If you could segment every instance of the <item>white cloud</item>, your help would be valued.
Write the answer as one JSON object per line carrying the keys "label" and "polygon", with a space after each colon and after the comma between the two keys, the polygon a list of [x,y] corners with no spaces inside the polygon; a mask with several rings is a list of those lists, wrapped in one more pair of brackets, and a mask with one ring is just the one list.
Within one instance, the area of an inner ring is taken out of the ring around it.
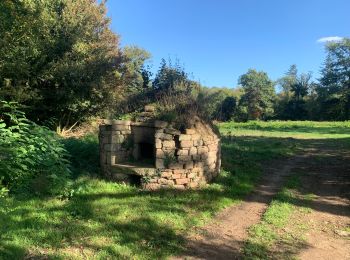
{"label": "white cloud", "polygon": [[343,38],[344,37],[335,36],[331,36],[329,37],[323,37],[317,40],[318,43],[323,43],[334,42],[338,42],[342,40]]}

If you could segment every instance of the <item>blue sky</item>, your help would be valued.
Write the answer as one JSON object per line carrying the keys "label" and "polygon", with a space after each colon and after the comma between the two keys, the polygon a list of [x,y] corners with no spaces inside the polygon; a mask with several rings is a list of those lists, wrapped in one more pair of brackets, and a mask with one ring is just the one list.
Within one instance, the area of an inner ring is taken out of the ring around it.
{"label": "blue sky", "polygon": [[151,63],[155,72],[158,68],[161,58],[178,58],[185,67],[186,71],[193,74],[193,78],[200,81],[204,86],[218,86],[235,87],[239,76],[244,73],[250,68],[266,71],[271,78],[275,80],[284,74],[291,64],[296,64],[301,72],[312,71],[316,79],[325,56],[324,43],[317,41],[325,37],[350,37],[350,0],[171,0],[109,0],[107,4],[108,14],[112,19],[112,29],[121,36],[121,45],[137,45],[149,51],[152,55]]}

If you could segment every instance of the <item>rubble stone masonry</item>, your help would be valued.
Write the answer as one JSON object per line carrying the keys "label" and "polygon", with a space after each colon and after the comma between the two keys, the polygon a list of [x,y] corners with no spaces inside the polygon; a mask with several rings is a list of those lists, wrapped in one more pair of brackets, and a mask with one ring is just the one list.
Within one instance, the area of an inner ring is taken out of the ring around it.
{"label": "rubble stone masonry", "polygon": [[[221,154],[220,141],[219,137],[210,126],[199,119],[197,119],[192,127],[181,131],[173,128],[169,123],[161,121],[145,122],[138,122],[115,120],[104,120],[99,129],[100,158],[100,162],[104,175],[112,180],[129,182],[128,181],[132,175],[140,177],[142,187],[146,189],[172,188],[183,189],[200,187],[213,179],[219,174],[221,165]],[[152,148],[148,150],[150,161],[147,166],[138,164],[138,160],[142,161],[143,151],[146,144]]]}

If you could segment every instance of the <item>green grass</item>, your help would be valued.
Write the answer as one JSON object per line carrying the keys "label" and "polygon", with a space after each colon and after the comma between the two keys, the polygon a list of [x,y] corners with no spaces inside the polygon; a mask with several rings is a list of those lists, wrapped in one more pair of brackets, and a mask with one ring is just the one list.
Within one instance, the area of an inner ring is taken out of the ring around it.
{"label": "green grass", "polygon": [[[309,140],[297,140],[293,138],[282,138],[286,132],[291,136],[295,133],[284,130],[282,122],[278,122],[279,130],[265,130],[271,135],[259,136],[261,133],[247,136],[246,131],[261,131],[251,129],[252,123],[245,124],[229,123],[220,124],[219,128],[225,136],[222,137],[222,171],[219,178],[207,187],[199,190],[184,191],[164,190],[153,192],[142,191],[136,187],[119,184],[103,180],[100,176],[98,162],[98,145],[96,135],[90,135],[84,138],[64,140],[66,147],[70,153],[73,166],[74,180],[71,198],[62,200],[56,198],[27,196],[0,198],[0,259],[17,259],[46,257],[52,259],[163,259],[182,251],[185,241],[185,236],[196,226],[204,225],[214,215],[222,209],[234,203],[239,203],[243,196],[252,190],[262,171],[262,164],[271,159],[290,156],[306,145]],[[275,234],[267,232],[274,221],[284,224],[285,215],[278,215],[278,204],[276,210],[271,211],[271,218],[266,220],[264,226],[256,227],[256,233],[268,241],[257,246],[268,244],[274,241]],[[339,123],[340,130],[336,133],[327,133],[326,129],[322,134],[336,137],[348,135],[348,126],[344,127]],[[320,134],[311,127],[303,134],[318,138]],[[288,129],[291,123],[287,121],[284,128]],[[271,122],[271,127],[276,129],[276,122]],[[339,138],[344,145],[348,143]],[[299,128],[298,135],[302,133]]]}
{"label": "green grass", "polygon": [[342,122],[325,122],[303,121],[271,121],[267,122],[263,121],[251,121],[246,123],[228,122],[220,124],[221,133],[237,136],[254,136],[277,137],[282,137],[286,138],[290,137],[300,139],[312,139],[335,138],[350,138],[350,121]]}
{"label": "green grass", "polygon": [[25,257],[36,257],[45,256],[56,259],[71,259],[92,258],[147,259],[164,258],[182,251],[185,235],[196,226],[204,225],[217,212],[233,203],[238,203],[242,197],[251,191],[261,172],[261,163],[266,160],[291,154],[296,146],[287,140],[268,142],[256,139],[223,138],[222,147],[223,154],[222,163],[223,168],[219,178],[212,184],[200,190],[183,191],[165,190],[150,192],[140,190],[136,187],[105,181],[99,178],[97,137],[91,135],[81,139],[65,139],[66,148],[70,151],[75,179],[71,198],[66,200],[51,198],[16,197],[2,198],[0,202],[0,259],[21,259]]}
{"label": "green grass", "polygon": [[[306,206],[295,205],[298,199],[298,202],[306,205],[310,198],[310,196],[306,196],[301,197],[296,195],[296,191],[300,186],[300,177],[298,173],[289,177],[287,182],[284,187],[276,196],[267,209],[262,218],[261,222],[250,228],[249,233],[249,238],[244,247],[244,255],[246,259],[271,259],[272,257],[275,259],[293,259],[293,254],[298,247],[302,246],[304,242],[301,234],[308,228],[302,223],[296,223],[299,221],[292,215],[297,211],[302,212],[305,214],[309,213]],[[282,250],[283,247],[289,247]],[[288,229],[285,228],[289,225]]]}

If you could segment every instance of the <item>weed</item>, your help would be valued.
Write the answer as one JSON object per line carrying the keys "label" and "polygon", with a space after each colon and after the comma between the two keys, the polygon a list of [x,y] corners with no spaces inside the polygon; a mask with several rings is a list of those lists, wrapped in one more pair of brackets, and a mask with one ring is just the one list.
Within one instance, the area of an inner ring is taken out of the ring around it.
{"label": "weed", "polygon": [[164,165],[166,168],[170,168],[169,167],[172,163],[176,163],[176,158],[174,154],[169,152],[170,153],[165,153],[164,160]]}

